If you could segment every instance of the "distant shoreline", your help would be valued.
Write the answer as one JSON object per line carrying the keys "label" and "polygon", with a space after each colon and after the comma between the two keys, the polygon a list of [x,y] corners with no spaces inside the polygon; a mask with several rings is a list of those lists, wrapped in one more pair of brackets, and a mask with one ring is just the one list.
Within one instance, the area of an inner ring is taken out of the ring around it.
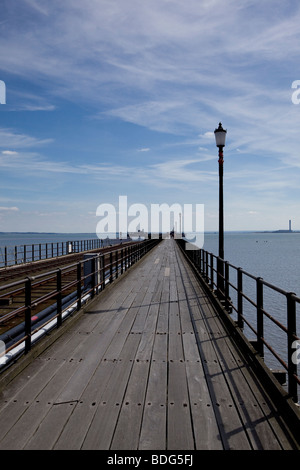
{"label": "distant shoreline", "polygon": [[[24,232],[20,231],[19,232],[15,231],[0,231],[0,234],[6,235],[10,234],[27,235],[69,235],[67,234],[74,235],[94,235],[90,232],[48,232],[28,231]],[[224,233],[300,233],[300,230],[245,230],[225,230]],[[218,230],[210,230],[203,233],[210,234],[218,234]],[[95,238],[98,235],[95,233]]]}

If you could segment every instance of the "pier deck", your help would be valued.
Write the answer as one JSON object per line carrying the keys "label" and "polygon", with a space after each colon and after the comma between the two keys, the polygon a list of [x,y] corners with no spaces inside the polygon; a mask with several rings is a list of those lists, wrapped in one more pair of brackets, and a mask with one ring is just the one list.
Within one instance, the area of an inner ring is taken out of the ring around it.
{"label": "pier deck", "polygon": [[198,282],[191,267],[173,240],[164,240],[113,285],[99,296],[72,327],[19,374],[1,393],[0,418],[0,449],[82,449],[138,450],[291,449],[293,444],[288,432],[268,396],[231,340],[213,307]]}

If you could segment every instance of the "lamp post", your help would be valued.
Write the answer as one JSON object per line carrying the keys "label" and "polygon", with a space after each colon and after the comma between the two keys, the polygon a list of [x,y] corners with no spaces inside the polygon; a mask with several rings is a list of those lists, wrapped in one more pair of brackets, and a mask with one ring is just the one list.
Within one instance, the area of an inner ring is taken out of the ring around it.
{"label": "lamp post", "polygon": [[219,293],[224,291],[224,265],[222,260],[224,260],[224,227],[223,204],[223,162],[224,164],[223,155],[223,149],[225,145],[226,133],[227,131],[223,129],[222,125],[223,124],[219,123],[219,127],[214,131],[215,136],[216,144],[219,150],[219,161],[218,159],[219,167],[219,254],[217,270],[218,274],[218,280],[217,284]]}

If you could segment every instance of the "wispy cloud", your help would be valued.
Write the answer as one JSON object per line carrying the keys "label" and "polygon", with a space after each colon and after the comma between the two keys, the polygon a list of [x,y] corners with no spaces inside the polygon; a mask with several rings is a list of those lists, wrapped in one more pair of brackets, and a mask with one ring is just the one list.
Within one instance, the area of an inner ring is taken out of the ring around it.
{"label": "wispy cloud", "polygon": [[[0,166],[5,175],[41,176],[45,179],[72,178],[73,187],[80,187],[77,178],[84,174],[92,187],[92,182],[135,182],[126,186],[132,191],[141,184],[163,188],[195,189],[200,182],[203,193],[210,196],[217,180],[216,151],[213,132],[220,119],[228,132],[225,153],[225,178],[230,184],[228,199],[234,207],[234,198],[244,196],[252,212],[251,199],[256,201],[256,194],[281,198],[297,189],[296,183],[299,173],[298,143],[300,107],[291,103],[291,83],[300,77],[299,51],[300,31],[300,6],[293,0],[243,0],[201,0],[163,0],[114,2],[107,0],[51,0],[11,0],[5,3],[3,21],[0,25],[1,78],[6,80],[9,99],[5,109],[16,113],[18,124],[14,125],[12,117],[0,131]],[[128,129],[139,129],[141,134],[137,140],[135,133],[123,140],[121,126],[124,122]],[[45,132],[43,136],[39,122],[28,114],[40,116],[42,110]],[[117,122],[117,133],[111,132],[110,126]],[[56,112],[57,120],[48,117]],[[148,153],[142,159],[140,152]],[[94,192],[100,191],[95,183]],[[112,184],[113,191],[120,187]],[[118,138],[123,141],[118,148]]]}
{"label": "wispy cloud", "polygon": [[[9,147],[16,148],[21,148],[21,149],[40,146],[45,145],[51,143],[54,139],[40,139],[23,133],[19,133],[13,129],[0,128],[0,148],[5,148]],[[1,152],[6,155],[10,154],[11,155],[17,153],[13,151],[5,150]]]}
{"label": "wispy cloud", "polygon": [[14,206],[10,207],[4,206],[0,206],[0,213],[1,211],[5,211],[14,212],[19,211],[19,208]]}

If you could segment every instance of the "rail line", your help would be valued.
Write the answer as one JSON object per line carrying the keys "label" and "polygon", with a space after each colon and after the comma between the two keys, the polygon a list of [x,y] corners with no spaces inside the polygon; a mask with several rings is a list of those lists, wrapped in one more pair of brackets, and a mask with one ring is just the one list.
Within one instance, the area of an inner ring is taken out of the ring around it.
{"label": "rail line", "polygon": [[[23,266],[22,277],[18,271],[18,279],[12,278],[14,282],[6,283],[2,282],[0,286],[0,344],[5,344],[5,354],[20,344],[24,344],[25,353],[29,351],[35,334],[54,322],[56,326],[61,326],[64,317],[77,310],[81,310],[82,304],[104,289],[107,283],[111,283],[128,269],[154,246],[158,243],[157,239],[137,242],[130,242],[79,254],[71,259],[65,259],[62,264],[62,258],[49,264],[37,265]],[[24,273],[31,275],[24,278]],[[51,265],[52,270],[48,271]]]}

